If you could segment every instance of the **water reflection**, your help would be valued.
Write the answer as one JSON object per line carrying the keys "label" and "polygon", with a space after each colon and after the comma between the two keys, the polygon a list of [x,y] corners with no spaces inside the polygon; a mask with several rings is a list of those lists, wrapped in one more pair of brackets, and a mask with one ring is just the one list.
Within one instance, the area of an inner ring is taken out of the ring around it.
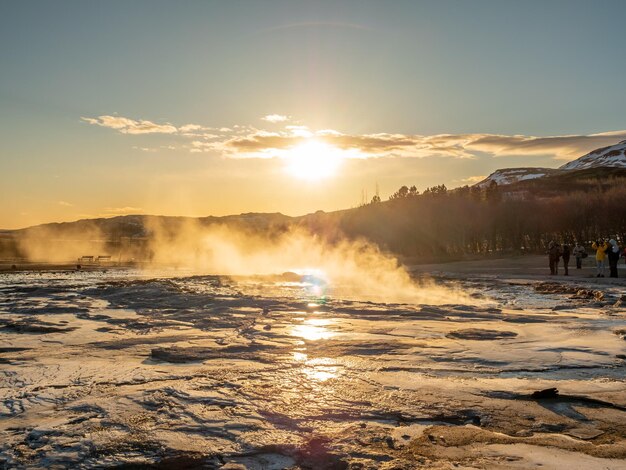
{"label": "water reflection", "polygon": [[301,362],[303,362],[307,360],[308,359],[308,355],[304,353],[298,352],[294,352],[293,355],[294,360]]}
{"label": "water reflection", "polygon": [[295,326],[292,331],[292,335],[298,337],[302,338],[306,340],[313,341],[324,339],[327,339],[335,335],[335,333],[331,332],[325,328],[316,326],[303,324]]}
{"label": "water reflection", "polygon": [[[333,322],[332,319],[326,318],[310,318],[306,320],[306,323],[317,326],[325,326],[330,324]],[[314,312],[317,313],[321,313],[319,312]]]}
{"label": "water reflection", "polygon": [[305,320],[303,324],[297,325],[294,326],[291,331],[291,335],[301,338],[305,340],[313,341],[325,339],[329,339],[337,334],[325,327],[332,323],[332,320],[326,319],[313,318]]}
{"label": "water reflection", "polygon": [[304,374],[309,378],[316,381],[323,382],[338,376],[338,367],[334,366],[321,366],[317,367],[307,367],[303,369]]}
{"label": "water reflection", "polygon": [[316,381],[323,382],[338,377],[339,373],[339,368],[334,360],[330,358],[317,358],[305,361],[305,367],[301,370],[308,378]]}
{"label": "water reflection", "polygon": [[[319,382],[324,382],[330,379],[337,377],[339,369],[335,364],[333,360],[329,358],[321,358],[309,359],[307,352],[306,347],[300,347],[293,351],[293,359],[304,366],[301,370],[304,375],[309,379]],[[329,328],[337,320],[330,318],[320,318],[318,317],[310,318],[296,317],[294,321],[301,321],[302,323],[292,326],[290,333],[293,336],[309,341],[326,340],[338,334]],[[315,311],[314,314],[319,314],[324,312]],[[299,344],[307,344],[303,342]]]}

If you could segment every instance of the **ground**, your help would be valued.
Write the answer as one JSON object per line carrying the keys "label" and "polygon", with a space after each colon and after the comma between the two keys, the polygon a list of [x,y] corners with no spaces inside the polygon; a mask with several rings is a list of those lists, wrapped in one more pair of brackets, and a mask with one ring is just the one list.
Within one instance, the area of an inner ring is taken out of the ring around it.
{"label": "ground", "polygon": [[626,469],[626,279],[595,279],[590,265],[569,277],[547,275],[547,260],[537,257],[522,258],[411,267],[417,288],[414,302],[347,294],[314,279],[290,275],[231,278],[169,271],[101,270],[37,270],[0,273],[0,464],[7,468],[195,468],[308,469],[519,468]]}

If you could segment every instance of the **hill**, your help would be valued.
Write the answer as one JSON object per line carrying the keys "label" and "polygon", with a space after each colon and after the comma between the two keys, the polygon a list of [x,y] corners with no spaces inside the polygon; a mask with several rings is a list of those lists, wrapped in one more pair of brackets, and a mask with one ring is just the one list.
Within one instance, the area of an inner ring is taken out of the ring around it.
{"label": "hill", "polygon": [[602,190],[614,186],[618,180],[622,180],[626,181],[626,168],[616,167],[592,167],[586,169],[563,171],[557,171],[540,178],[521,180],[500,188],[503,194],[511,194],[523,191],[527,191],[529,196],[540,197],[576,192],[588,192]]}
{"label": "hill", "polygon": [[526,167],[522,168],[514,168],[498,169],[483,180],[475,185],[481,187],[486,187],[494,182],[499,185],[508,185],[519,181],[532,180],[557,173],[561,170],[547,168]]}
{"label": "hill", "polygon": [[43,224],[16,230],[4,230],[4,235],[23,236],[32,236],[43,235],[51,232],[60,237],[70,236],[79,233],[97,232],[102,238],[137,237],[147,237],[157,228],[161,229],[166,227],[170,230],[175,231],[190,223],[197,223],[203,226],[218,224],[226,225],[246,231],[259,231],[268,230],[274,227],[290,223],[294,218],[278,213],[244,213],[239,215],[196,217],[141,215],[127,215],[108,218],[84,219],[72,222],[53,223]]}
{"label": "hill", "polygon": [[575,170],[602,167],[609,167],[626,168],[626,139],[614,145],[601,148],[594,150],[583,156],[560,167],[563,170]]}
{"label": "hill", "polygon": [[[489,185],[493,182],[501,186],[516,183],[522,181],[540,179],[545,177],[558,175],[568,171],[583,170],[595,168],[626,168],[626,140],[613,145],[597,149],[584,155],[577,159],[562,165],[559,169],[526,167],[498,169],[476,185],[480,187],[484,187]],[[578,179],[578,176],[574,176],[573,179]]]}

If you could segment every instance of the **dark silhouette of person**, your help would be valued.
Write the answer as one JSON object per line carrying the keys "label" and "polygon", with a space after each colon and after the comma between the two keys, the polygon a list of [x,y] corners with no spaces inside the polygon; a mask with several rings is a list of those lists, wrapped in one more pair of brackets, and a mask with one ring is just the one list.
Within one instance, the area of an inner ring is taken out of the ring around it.
{"label": "dark silhouette of person", "polygon": [[564,269],[564,275],[567,276],[569,275],[568,270],[568,266],[570,258],[570,246],[567,244],[563,244],[562,249],[562,254]]}
{"label": "dark silhouette of person", "polygon": [[548,252],[550,272],[551,275],[555,275],[558,274],[558,263],[560,255],[560,248],[558,244],[553,240],[548,244]]}
{"label": "dark silhouette of person", "polygon": [[610,277],[614,278],[618,278],[618,270],[617,265],[619,261],[620,255],[620,250],[615,240],[611,239],[609,242],[609,246],[606,252],[608,258],[610,274]]}
{"label": "dark silhouette of person", "polygon": [[584,247],[582,246],[577,242],[572,252],[576,259],[576,269],[581,269],[582,267],[582,260],[586,255],[586,251]]}

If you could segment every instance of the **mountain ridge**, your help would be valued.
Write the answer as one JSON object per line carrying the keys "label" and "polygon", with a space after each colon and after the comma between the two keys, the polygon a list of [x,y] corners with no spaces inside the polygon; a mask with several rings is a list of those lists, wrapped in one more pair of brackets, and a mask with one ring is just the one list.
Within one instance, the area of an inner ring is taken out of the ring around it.
{"label": "mountain ridge", "polygon": [[626,139],[613,145],[596,149],[555,169],[553,168],[531,167],[505,168],[496,170],[487,177],[474,185],[480,187],[484,187],[489,185],[494,182],[499,185],[507,185],[521,181],[546,177],[569,171],[604,167],[619,168],[626,168]]}
{"label": "mountain ridge", "polygon": [[613,145],[596,149],[576,159],[563,165],[558,168],[562,170],[583,169],[605,166],[626,168],[626,139]]}

